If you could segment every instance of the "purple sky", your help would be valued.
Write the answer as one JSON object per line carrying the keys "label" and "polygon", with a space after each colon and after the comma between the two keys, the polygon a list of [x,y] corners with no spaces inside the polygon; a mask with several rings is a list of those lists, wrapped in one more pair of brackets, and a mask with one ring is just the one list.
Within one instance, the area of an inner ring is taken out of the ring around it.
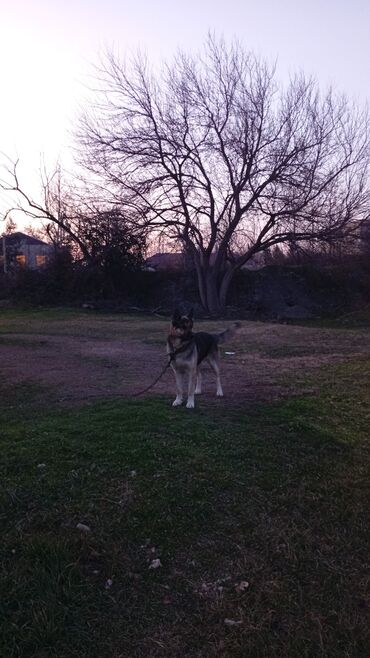
{"label": "purple sky", "polygon": [[[163,0],[1,0],[0,25],[0,151],[20,158],[29,184],[36,185],[40,154],[44,152],[46,162],[53,162],[60,156],[68,164],[68,147],[71,129],[86,92],[84,87],[91,65],[105,48],[113,48],[123,54],[140,46],[153,61],[170,56],[179,46],[197,51],[209,30],[229,38],[236,37],[249,49],[266,58],[278,61],[278,74],[282,79],[298,69],[314,75],[324,87],[331,83],[339,90],[361,101],[370,100],[370,0],[222,0],[188,0],[182,3]],[[0,211],[9,204],[0,193]]]}

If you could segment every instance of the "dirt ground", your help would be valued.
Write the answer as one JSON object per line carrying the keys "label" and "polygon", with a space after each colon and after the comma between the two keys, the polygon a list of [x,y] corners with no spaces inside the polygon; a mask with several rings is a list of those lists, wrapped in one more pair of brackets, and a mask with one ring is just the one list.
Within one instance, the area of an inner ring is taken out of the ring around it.
{"label": "dirt ground", "polygon": [[[12,384],[40,384],[48,389],[48,397],[63,404],[76,404],[117,396],[130,396],[150,385],[166,363],[165,344],[168,324],[166,320],[80,314],[75,316],[44,319],[40,322],[36,316],[21,321],[5,322],[0,318],[0,370],[3,380]],[[213,399],[219,405],[226,404],[230,399],[238,403],[273,399],[311,391],[306,381],[307,375],[317,368],[341,363],[370,354],[370,333],[363,330],[347,330],[323,329],[251,322],[245,322],[236,338],[229,344],[222,345],[222,377],[225,400],[215,399],[213,375],[206,365],[204,371],[202,404],[210,404]],[[174,375],[168,369],[162,378],[145,396],[166,395],[171,400],[174,395]],[[203,322],[198,324],[198,329],[220,331],[229,323],[211,323]]]}

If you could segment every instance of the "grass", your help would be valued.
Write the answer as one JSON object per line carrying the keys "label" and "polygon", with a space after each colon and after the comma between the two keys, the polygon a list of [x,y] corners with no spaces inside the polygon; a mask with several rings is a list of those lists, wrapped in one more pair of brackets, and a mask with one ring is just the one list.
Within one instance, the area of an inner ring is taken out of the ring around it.
{"label": "grass", "polygon": [[150,337],[150,331],[158,331],[159,326],[163,333],[163,320],[154,320],[149,316],[137,316],[121,314],[101,314],[90,311],[56,308],[42,308],[35,310],[9,309],[1,310],[0,319],[0,339],[5,341],[16,340],[18,334],[58,336],[87,337],[104,340],[124,337],[126,335],[133,335],[146,338]]}
{"label": "grass", "polygon": [[296,326],[302,325],[321,328],[351,329],[349,330],[358,329],[369,329],[370,325],[370,305],[368,304],[354,311],[332,317],[320,318],[303,321],[290,321],[289,324],[298,325]]}
{"label": "grass", "polygon": [[[0,657],[5,658],[144,658],[184,656],[202,658],[362,658],[370,654],[368,557],[369,535],[369,394],[370,359],[364,358],[316,372],[307,384],[314,384],[315,393],[273,403],[228,409],[172,409],[163,397],[130,401],[103,402],[69,410],[44,406],[50,392],[35,384],[10,387],[0,383],[0,436],[2,456],[0,470],[0,519],[2,530],[0,585]],[[149,568],[156,558],[162,562],[158,569]],[[91,530],[77,530],[79,522]]]}

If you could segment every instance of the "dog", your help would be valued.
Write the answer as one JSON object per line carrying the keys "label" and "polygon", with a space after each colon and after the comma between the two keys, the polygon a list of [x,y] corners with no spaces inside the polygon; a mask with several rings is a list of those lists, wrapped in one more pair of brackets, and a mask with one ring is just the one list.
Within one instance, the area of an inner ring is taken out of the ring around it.
{"label": "dog", "polygon": [[176,309],[172,317],[167,343],[167,353],[170,359],[170,364],[174,372],[176,381],[176,397],[173,403],[174,407],[181,405],[183,401],[185,378],[188,373],[188,395],[186,409],[195,408],[194,395],[202,393],[202,378],[199,366],[203,361],[207,361],[216,375],[217,390],[216,395],[222,397],[223,393],[220,376],[219,355],[219,344],[233,337],[241,324],[236,323],[230,328],[219,334],[212,334],[205,332],[193,333],[193,309],[187,315],[183,315]]}

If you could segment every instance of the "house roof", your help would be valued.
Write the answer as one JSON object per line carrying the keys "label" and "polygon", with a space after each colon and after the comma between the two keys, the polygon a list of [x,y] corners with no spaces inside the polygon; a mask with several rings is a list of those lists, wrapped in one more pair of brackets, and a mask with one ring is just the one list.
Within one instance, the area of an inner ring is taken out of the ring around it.
{"label": "house roof", "polygon": [[33,236],[30,236],[22,232],[18,231],[5,236],[7,244],[12,244],[25,243],[29,245],[38,245],[49,246],[51,245]]}
{"label": "house roof", "polygon": [[169,252],[171,253],[162,252],[164,253],[157,253],[146,259],[146,264],[147,266],[159,269],[178,269],[184,266],[184,253]]}

